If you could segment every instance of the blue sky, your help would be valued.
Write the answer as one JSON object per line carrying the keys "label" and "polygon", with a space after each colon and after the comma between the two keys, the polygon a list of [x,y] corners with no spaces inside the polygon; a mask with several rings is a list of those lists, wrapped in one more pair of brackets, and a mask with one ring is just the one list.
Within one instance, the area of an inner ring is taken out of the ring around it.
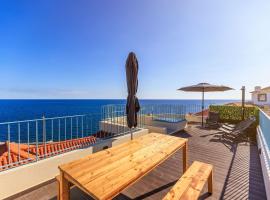
{"label": "blue sky", "polygon": [[263,1],[245,0],[241,1],[225,0],[218,1],[154,0],[140,0],[134,1],[126,0],[108,1],[102,0],[48,0],[44,1],[32,0],[19,1],[3,0],[0,4],[0,98],[122,98],[126,97],[125,69],[124,64],[129,51],[134,51],[137,55],[140,64],[139,79],[139,98],[183,99],[200,98],[200,94],[178,92],[176,89],[182,86],[204,82],[227,85],[237,89],[231,92],[206,94],[206,98],[217,99],[239,99],[241,94],[239,90],[244,84],[250,92],[255,85],[269,86],[270,58],[270,1]]}

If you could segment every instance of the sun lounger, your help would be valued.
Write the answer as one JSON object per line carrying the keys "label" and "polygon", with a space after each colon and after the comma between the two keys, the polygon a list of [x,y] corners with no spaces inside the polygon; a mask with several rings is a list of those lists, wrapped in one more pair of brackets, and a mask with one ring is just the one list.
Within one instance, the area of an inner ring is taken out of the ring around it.
{"label": "sun lounger", "polygon": [[207,127],[212,128],[218,128],[220,126],[219,123],[220,117],[218,112],[211,112],[210,110],[209,115],[210,116],[206,119],[206,123]]}
{"label": "sun lounger", "polygon": [[254,117],[249,117],[249,118],[245,120],[240,122],[236,125],[224,124],[218,129],[223,132],[224,132],[223,136],[230,135],[235,137],[239,137],[244,135],[243,134],[256,120],[256,118]]}

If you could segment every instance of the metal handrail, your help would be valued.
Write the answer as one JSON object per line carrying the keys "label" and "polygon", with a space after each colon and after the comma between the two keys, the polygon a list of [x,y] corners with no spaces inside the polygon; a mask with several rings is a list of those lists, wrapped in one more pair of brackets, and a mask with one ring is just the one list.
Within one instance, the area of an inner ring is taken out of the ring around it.
{"label": "metal handrail", "polygon": [[[127,127],[126,112],[126,106],[122,104],[114,105],[109,105],[103,106],[100,113],[61,116],[55,117],[43,117],[35,119],[6,122],[0,122],[0,132],[1,130],[0,140],[6,142],[7,152],[7,160],[1,160],[6,158],[0,158],[0,170],[5,170],[17,166],[37,161],[69,151],[80,148],[88,147],[105,139],[116,137],[130,133],[130,129]],[[138,115],[138,127],[133,130],[143,129],[146,125],[146,121],[145,116],[151,111],[152,116],[159,114],[167,115],[171,117],[183,117],[186,112],[196,112],[200,111],[200,106],[184,105],[142,105]],[[14,149],[18,151],[18,156],[14,156]]]}
{"label": "metal handrail", "polygon": [[[28,122],[41,121],[45,119],[43,118],[44,116],[41,118],[40,118],[29,120],[13,121],[5,122],[1,122],[0,125],[7,124],[7,123],[11,124],[18,123],[24,123]],[[80,117],[85,116],[88,114],[84,114],[82,115],[72,115],[66,116],[56,117],[52,117],[46,118],[46,120],[59,119],[69,118],[74,117]]]}

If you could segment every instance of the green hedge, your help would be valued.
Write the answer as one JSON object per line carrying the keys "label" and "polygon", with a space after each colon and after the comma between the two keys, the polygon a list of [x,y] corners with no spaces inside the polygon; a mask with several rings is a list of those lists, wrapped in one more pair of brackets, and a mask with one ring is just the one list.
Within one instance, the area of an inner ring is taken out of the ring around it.
{"label": "green hedge", "polygon": [[[242,120],[242,107],[240,106],[222,105],[212,105],[209,107],[210,111],[217,112],[219,113],[221,122],[237,123]],[[259,109],[256,107],[245,107],[245,119],[251,116],[255,116],[257,119],[257,123],[259,119]]]}

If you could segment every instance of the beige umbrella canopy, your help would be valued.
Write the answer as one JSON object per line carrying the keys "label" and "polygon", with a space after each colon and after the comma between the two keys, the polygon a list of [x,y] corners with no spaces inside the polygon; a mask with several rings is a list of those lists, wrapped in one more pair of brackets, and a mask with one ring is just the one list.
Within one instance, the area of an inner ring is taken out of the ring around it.
{"label": "beige umbrella canopy", "polygon": [[207,92],[221,92],[231,90],[233,90],[234,89],[227,86],[221,85],[215,85],[207,83],[198,83],[200,84],[179,88],[178,90],[189,92],[202,92],[202,127],[203,125],[203,119],[204,101],[204,93]]}
{"label": "beige umbrella canopy", "polygon": [[198,84],[189,86],[180,88],[177,90],[180,90],[190,92],[214,92],[223,91],[232,90],[234,89],[226,86],[220,85],[215,85],[207,83],[200,83]]}

